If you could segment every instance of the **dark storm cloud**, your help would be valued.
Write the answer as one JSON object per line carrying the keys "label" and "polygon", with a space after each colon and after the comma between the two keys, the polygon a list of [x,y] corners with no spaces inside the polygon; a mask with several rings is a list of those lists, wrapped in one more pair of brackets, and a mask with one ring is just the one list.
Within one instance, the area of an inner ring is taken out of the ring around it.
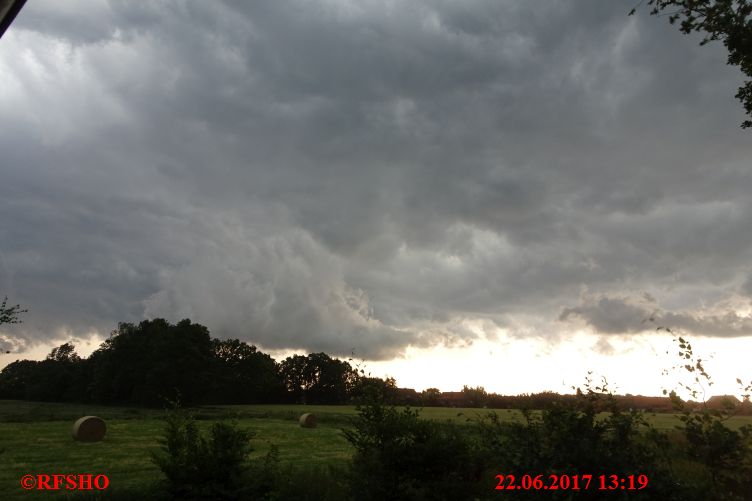
{"label": "dark storm cloud", "polygon": [[462,326],[465,319],[483,321],[490,338],[495,326],[521,336],[569,329],[577,319],[607,335],[637,332],[648,303],[625,300],[649,288],[663,307],[661,319],[692,331],[717,336],[747,335],[748,320],[732,312],[702,312],[702,300],[713,304],[748,292],[748,264],[752,256],[752,220],[749,134],[738,128],[743,112],[733,96],[741,78],[718,45],[697,47],[698,38],[682,36],[662,19],[626,15],[632,4],[608,2],[416,2],[182,2],[30,2],[0,45],[0,109],[3,117],[0,198],[0,290],[31,309],[25,324],[3,331],[29,343],[111,330],[118,321],[137,321],[144,316],[189,317],[208,326],[214,335],[240,337],[270,348],[298,348],[387,359],[407,347],[470,342],[479,334]]}

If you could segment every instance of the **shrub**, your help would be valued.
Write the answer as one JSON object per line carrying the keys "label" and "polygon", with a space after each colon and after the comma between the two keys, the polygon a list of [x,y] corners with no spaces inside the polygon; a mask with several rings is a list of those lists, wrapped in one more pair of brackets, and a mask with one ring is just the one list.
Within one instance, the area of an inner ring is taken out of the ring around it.
{"label": "shrub", "polygon": [[[669,461],[666,451],[667,437],[649,426],[640,411],[621,412],[604,379],[603,385],[594,387],[588,375],[584,392],[578,389],[576,399],[557,403],[539,413],[529,410],[523,410],[524,421],[502,423],[494,413],[478,423],[485,443],[488,447],[488,453],[492,458],[493,474],[515,475],[518,479],[525,475],[573,475],[592,474],[594,479],[597,475],[648,475],[650,488],[640,492],[640,499],[689,499],[679,493],[679,487],[673,480],[667,465]],[[592,488],[577,493],[577,499],[600,499],[604,493]],[[562,490],[546,492],[548,499],[569,499],[574,491]],[[521,497],[538,498],[540,492],[517,492]],[[609,493],[613,498],[618,499],[618,493]],[[624,492],[631,497],[635,492]]]}
{"label": "shrub", "polygon": [[251,450],[249,441],[253,434],[249,431],[240,429],[234,424],[219,422],[213,424],[207,437],[200,433],[194,419],[185,411],[176,407],[167,412],[165,434],[161,440],[162,452],[153,454],[153,460],[166,476],[171,493],[177,497],[186,498],[237,499],[248,486],[248,471],[247,457]]}
{"label": "shrub", "polygon": [[[679,385],[695,400],[702,396],[702,403],[698,405],[690,405],[679,397],[675,391],[668,393],[675,410],[681,413],[680,418],[681,424],[677,428],[683,437],[681,449],[691,462],[702,465],[701,474],[685,475],[696,492],[704,492],[718,500],[748,500],[752,491],[752,427],[745,425],[737,431],[726,426],[728,419],[742,410],[742,404],[728,402],[720,408],[710,408],[704,398],[706,388],[713,385],[712,377],[705,371],[701,358],[695,356],[690,342],[679,336],[674,339],[678,344],[681,365],[673,368],[684,370],[690,377],[690,381]],[[736,379],[747,401],[752,390],[752,382],[745,387],[740,379]],[[671,329],[658,327],[668,332],[672,333]]]}
{"label": "shrub", "polygon": [[344,430],[346,438],[355,447],[350,480],[352,493],[358,499],[371,500],[473,499],[472,493],[478,489],[482,470],[481,459],[467,430],[451,423],[441,423],[420,419],[418,410],[408,408],[400,409],[375,401],[358,408],[359,414],[352,430]]}

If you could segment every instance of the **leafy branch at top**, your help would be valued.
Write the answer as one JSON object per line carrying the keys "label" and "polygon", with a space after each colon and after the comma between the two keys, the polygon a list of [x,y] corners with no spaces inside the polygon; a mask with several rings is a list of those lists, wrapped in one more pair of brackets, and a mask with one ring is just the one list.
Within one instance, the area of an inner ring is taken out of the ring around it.
{"label": "leafy branch at top", "polygon": [[[745,75],[752,77],[752,2],[745,0],[648,0],[647,5],[652,6],[651,15],[668,15],[669,23],[673,25],[678,21],[681,32],[685,34],[696,32],[705,34],[699,45],[705,45],[711,41],[720,40],[728,50],[727,64],[739,67]],[[752,117],[752,81],[747,79],[734,96],[741,101],[747,114]],[[752,127],[752,120],[746,120],[742,123],[741,128]],[[642,0],[628,14],[633,15],[644,0]]]}

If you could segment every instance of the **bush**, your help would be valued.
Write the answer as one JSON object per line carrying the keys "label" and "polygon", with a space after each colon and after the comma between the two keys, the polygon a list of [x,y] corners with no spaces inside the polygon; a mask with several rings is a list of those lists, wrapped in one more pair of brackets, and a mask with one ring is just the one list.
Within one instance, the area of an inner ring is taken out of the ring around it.
{"label": "bush", "polygon": [[358,408],[359,416],[354,423],[354,430],[344,430],[346,438],[355,448],[350,477],[351,490],[355,498],[367,500],[473,499],[472,493],[478,490],[482,471],[481,458],[467,431],[451,423],[440,423],[420,419],[418,410],[407,408],[401,410],[375,401]]}
{"label": "bush", "polygon": [[[574,401],[558,403],[539,413],[523,409],[524,422],[502,423],[494,413],[479,423],[484,442],[488,447],[488,453],[492,458],[493,474],[513,475],[519,479],[524,475],[575,475],[592,474],[594,479],[597,475],[648,475],[650,487],[639,494],[641,499],[689,499],[679,492],[679,486],[673,481],[668,466],[667,437],[650,427],[640,411],[622,412],[604,383],[594,388],[589,377],[584,391],[578,390]],[[604,493],[592,488],[578,492],[577,499],[600,499]],[[568,490],[546,492],[547,499],[568,499],[575,493]],[[519,491],[520,497],[540,498],[540,491]],[[627,497],[634,496],[635,492],[624,491]],[[609,493],[610,497],[618,499],[618,493]]]}
{"label": "bush", "polygon": [[249,431],[240,429],[234,424],[218,422],[213,424],[207,437],[200,433],[194,419],[185,411],[176,407],[167,412],[165,437],[160,440],[162,451],[153,455],[153,460],[166,476],[172,494],[181,498],[237,499],[248,486],[249,472],[247,461],[251,448],[249,441],[253,434]]}
{"label": "bush", "polygon": [[[683,437],[681,451],[691,464],[701,465],[700,473],[685,475],[685,482],[691,485],[694,491],[702,493],[719,500],[748,500],[752,491],[752,427],[745,425],[737,431],[729,428],[726,424],[728,419],[742,410],[742,403],[726,402],[720,409],[709,407],[704,398],[706,388],[714,384],[711,377],[705,370],[701,359],[695,356],[690,342],[678,335],[674,340],[678,345],[681,364],[673,368],[686,371],[691,380],[679,384],[695,400],[702,396],[701,404],[690,405],[679,397],[675,391],[670,391],[669,396],[675,410],[680,412],[681,425],[676,428]],[[752,390],[752,382],[745,387],[741,380],[736,379],[747,401]],[[668,332],[672,333],[671,329],[660,327]]]}

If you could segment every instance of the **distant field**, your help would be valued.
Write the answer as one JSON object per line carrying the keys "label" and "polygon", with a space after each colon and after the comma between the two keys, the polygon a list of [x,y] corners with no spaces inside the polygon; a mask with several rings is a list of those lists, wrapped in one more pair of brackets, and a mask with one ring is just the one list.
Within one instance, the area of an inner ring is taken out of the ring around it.
{"label": "distant field", "polygon": [[[49,496],[49,492],[28,492],[21,489],[19,481],[23,474],[54,473],[105,473],[110,477],[111,490],[139,488],[148,492],[149,486],[160,481],[161,474],[151,461],[151,452],[159,449],[158,439],[163,429],[163,411],[136,408],[6,401],[0,401],[0,448],[5,450],[0,456],[0,499],[28,499]],[[355,406],[251,405],[209,406],[195,409],[194,413],[203,427],[208,427],[213,419],[234,419],[243,427],[255,432],[253,457],[264,456],[273,443],[278,447],[281,463],[296,466],[316,465],[345,466],[353,451],[341,432],[357,414]],[[103,417],[107,422],[108,430],[104,442],[91,444],[74,442],[70,434],[73,421],[79,417],[92,414]],[[489,413],[487,409],[425,408],[421,414],[424,418],[462,422]],[[668,413],[648,416],[657,428],[670,429],[678,423],[677,417]],[[319,425],[316,429],[302,429],[297,424],[297,417],[304,412],[315,412]],[[502,420],[520,419],[520,412],[513,410],[495,410]],[[752,417],[733,418],[732,427],[738,427],[745,423],[752,424]]]}

